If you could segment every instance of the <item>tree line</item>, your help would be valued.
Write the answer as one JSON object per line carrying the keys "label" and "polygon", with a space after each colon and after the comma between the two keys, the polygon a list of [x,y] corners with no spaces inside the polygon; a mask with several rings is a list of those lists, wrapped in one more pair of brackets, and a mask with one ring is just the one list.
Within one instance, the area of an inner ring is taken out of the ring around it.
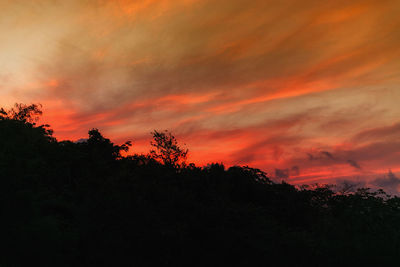
{"label": "tree line", "polygon": [[186,162],[188,150],[181,147],[174,136],[169,131],[154,131],[149,154],[122,155],[131,145],[130,141],[118,146],[95,129],[91,129],[86,140],[80,142],[57,141],[48,125],[37,125],[38,118],[42,113],[39,105],[16,104],[12,109],[0,109],[0,266],[209,266],[213,265],[250,266],[255,264],[265,266],[326,266],[397,265],[400,248],[400,199],[384,192],[361,188],[353,192],[336,192],[331,186],[297,187],[284,182],[280,183],[273,182],[264,171],[246,166],[225,167],[222,163],[212,163],[202,167]]}

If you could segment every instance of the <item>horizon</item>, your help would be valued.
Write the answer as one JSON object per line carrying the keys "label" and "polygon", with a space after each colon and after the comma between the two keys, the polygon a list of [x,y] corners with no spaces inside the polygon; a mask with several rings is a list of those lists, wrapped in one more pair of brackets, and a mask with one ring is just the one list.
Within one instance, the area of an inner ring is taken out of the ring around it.
{"label": "horizon", "polygon": [[222,162],[228,166],[247,165],[261,169],[276,178],[295,184],[349,181],[366,185],[382,185],[396,193],[400,184],[400,139],[400,108],[397,102],[400,98],[400,34],[399,1],[314,1],[254,1],[250,4],[242,0],[219,1],[177,0],[161,0],[132,1],[124,0],[60,1],[40,0],[30,3],[22,1],[1,2],[0,28],[7,38],[1,43],[1,106],[8,108],[14,103],[42,103],[44,113],[41,121],[50,124],[58,140],[76,140],[87,137],[87,131],[96,127],[116,144],[130,140],[134,143],[129,153],[140,153],[149,151],[150,131],[169,129],[189,150],[189,161],[202,165],[212,162]]}

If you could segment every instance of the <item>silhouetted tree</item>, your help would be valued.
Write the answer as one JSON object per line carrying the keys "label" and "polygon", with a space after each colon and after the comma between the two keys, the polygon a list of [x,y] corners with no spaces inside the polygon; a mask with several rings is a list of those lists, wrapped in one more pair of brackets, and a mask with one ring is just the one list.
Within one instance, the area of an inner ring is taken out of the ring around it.
{"label": "silhouetted tree", "polygon": [[153,136],[153,141],[151,141],[151,145],[155,148],[150,151],[151,156],[155,159],[159,160],[167,166],[178,167],[185,164],[186,158],[187,158],[188,150],[180,147],[176,139],[171,133],[166,130],[163,132],[159,132],[155,130],[152,134]]}
{"label": "silhouetted tree", "polygon": [[121,158],[121,152],[123,151],[127,152],[132,144],[131,145],[131,141],[128,141],[121,145],[116,145],[109,140],[111,139],[105,138],[104,138],[97,128],[93,128],[95,129],[92,129],[88,132],[89,136],[88,140],[86,141],[89,148],[92,152],[97,155],[101,154],[104,156],[109,157],[112,159],[117,159]]}

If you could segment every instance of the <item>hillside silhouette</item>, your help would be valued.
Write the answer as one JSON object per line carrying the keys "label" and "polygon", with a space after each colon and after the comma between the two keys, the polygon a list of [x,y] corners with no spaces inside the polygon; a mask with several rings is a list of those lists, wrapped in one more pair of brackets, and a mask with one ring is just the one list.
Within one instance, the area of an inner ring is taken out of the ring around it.
{"label": "hillside silhouette", "polygon": [[275,183],[261,170],[245,166],[226,167],[215,162],[201,168],[185,161],[189,150],[181,147],[173,135],[165,131],[154,131],[151,151],[147,154],[123,156],[131,145],[130,141],[118,146],[106,138],[96,129],[90,129],[88,138],[80,142],[57,141],[48,125],[37,125],[37,117],[41,115],[40,105],[17,104],[10,110],[0,109],[0,231],[1,241],[0,266],[229,266],[351,266],[397,266],[400,249],[400,199],[382,192],[362,188],[353,193],[335,191],[331,186],[298,187],[285,183]]}

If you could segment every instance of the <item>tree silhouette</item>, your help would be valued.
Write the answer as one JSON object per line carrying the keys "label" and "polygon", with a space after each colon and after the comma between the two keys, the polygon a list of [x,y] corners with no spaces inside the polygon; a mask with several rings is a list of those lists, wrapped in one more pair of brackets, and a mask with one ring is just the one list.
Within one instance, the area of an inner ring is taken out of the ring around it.
{"label": "tree silhouette", "polygon": [[166,130],[162,132],[159,132],[155,130],[152,133],[153,137],[153,141],[151,141],[151,145],[154,149],[151,150],[150,153],[153,158],[161,161],[164,165],[172,167],[178,167],[184,165],[187,158],[188,150],[180,147],[175,137],[171,133]]}
{"label": "tree silhouette", "polygon": [[123,151],[127,152],[132,144],[131,145],[131,141],[128,141],[121,145],[116,145],[111,142],[110,139],[106,138],[100,133],[98,129],[94,128],[95,129],[92,129],[88,132],[89,136],[87,143],[88,146],[91,151],[98,155],[99,153],[105,156],[109,156],[112,159],[120,159],[121,157],[121,152]]}
{"label": "tree silhouette", "polygon": [[39,104],[34,104],[28,105],[20,103],[16,103],[11,109],[7,110],[6,110],[2,108],[0,110],[0,115],[3,119],[6,118],[23,122],[35,123],[40,118],[38,117],[42,115],[41,105]]}

